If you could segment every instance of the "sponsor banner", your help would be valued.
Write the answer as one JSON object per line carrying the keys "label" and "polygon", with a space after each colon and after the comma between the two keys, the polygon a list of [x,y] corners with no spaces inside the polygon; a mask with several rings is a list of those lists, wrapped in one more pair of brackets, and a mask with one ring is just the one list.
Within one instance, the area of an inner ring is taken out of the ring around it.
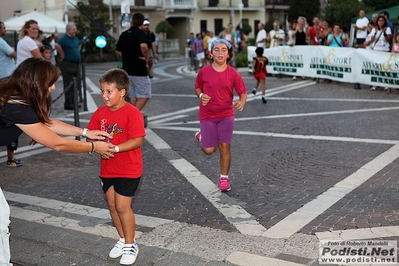
{"label": "sponsor banner", "polygon": [[358,264],[377,265],[397,265],[397,240],[349,240],[345,241],[339,240],[321,240],[319,246],[319,263],[321,264],[348,265],[353,264],[360,265]]}
{"label": "sponsor banner", "polygon": [[[268,73],[275,74],[279,73],[296,76],[327,79],[343,82],[366,84],[373,86],[377,86],[393,88],[399,88],[399,54],[363,49],[361,49],[321,46],[280,46],[278,47],[265,49],[264,54],[270,61],[267,67]],[[252,72],[252,65],[253,57],[256,57],[255,46],[248,46],[248,64],[249,72]]]}

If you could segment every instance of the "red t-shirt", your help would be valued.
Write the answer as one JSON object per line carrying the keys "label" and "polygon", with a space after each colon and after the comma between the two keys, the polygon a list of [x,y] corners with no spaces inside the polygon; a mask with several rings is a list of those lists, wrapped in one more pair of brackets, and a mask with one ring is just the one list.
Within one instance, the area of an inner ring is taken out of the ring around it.
{"label": "red t-shirt", "polygon": [[204,107],[200,101],[200,112],[199,110],[200,121],[210,120],[223,118],[231,116],[234,116],[233,97],[234,95],[233,90],[235,90],[238,95],[246,94],[246,89],[244,81],[238,72],[232,67],[228,65],[226,69],[222,72],[218,72],[213,69],[212,65],[208,65],[201,69],[197,76],[195,84],[195,88],[200,88],[204,94],[208,94],[211,98],[207,105]]}
{"label": "red t-shirt", "polygon": [[[322,40],[317,38],[316,34],[316,30],[314,26],[313,26],[311,27],[310,27],[309,31],[310,39],[311,43],[309,44],[314,45],[320,45]],[[323,27],[322,26],[318,26],[320,31],[323,31]]]}
{"label": "red t-shirt", "polygon": [[[131,139],[142,137],[146,135],[144,127],[144,119],[142,113],[137,108],[127,102],[123,107],[115,111],[111,111],[109,107],[103,106],[98,108],[91,118],[87,128],[90,130],[104,130],[113,136],[112,140],[103,140],[112,142],[112,144],[117,145],[121,144]],[[114,155],[115,157],[108,160],[101,159],[100,177],[107,178],[114,178],[118,177],[129,178],[137,178],[141,177],[143,170],[142,153],[141,148],[136,148],[136,149],[124,152],[116,153]]]}

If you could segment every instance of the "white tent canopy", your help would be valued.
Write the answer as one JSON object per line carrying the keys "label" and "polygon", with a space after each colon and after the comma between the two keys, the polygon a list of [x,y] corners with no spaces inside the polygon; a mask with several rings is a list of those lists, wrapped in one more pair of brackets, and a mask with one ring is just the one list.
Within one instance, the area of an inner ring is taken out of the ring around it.
{"label": "white tent canopy", "polygon": [[4,22],[7,30],[14,31],[20,31],[25,22],[31,19],[36,20],[40,29],[41,30],[46,33],[65,33],[65,29],[66,25],[65,23],[52,18],[42,13],[35,11],[28,13],[18,17],[14,17],[6,20]]}

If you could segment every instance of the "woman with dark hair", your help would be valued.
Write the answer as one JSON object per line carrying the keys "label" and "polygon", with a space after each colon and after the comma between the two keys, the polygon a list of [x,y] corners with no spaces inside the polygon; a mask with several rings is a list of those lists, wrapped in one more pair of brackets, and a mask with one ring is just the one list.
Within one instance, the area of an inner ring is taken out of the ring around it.
{"label": "woman with dark hair", "polygon": [[377,23],[376,28],[374,31],[375,38],[374,41],[371,46],[371,49],[378,51],[382,51],[389,52],[390,50],[390,46],[389,41],[392,35],[391,29],[388,26],[388,25],[387,21],[385,17],[380,15],[377,19]]}
{"label": "woman with dark hair", "polygon": [[[388,23],[386,18],[384,16],[380,15],[377,19],[377,23],[376,27],[372,30],[372,35],[374,32],[374,41],[371,43],[370,48],[376,51],[389,52],[390,52],[390,44],[389,42],[392,35],[391,29],[388,27]],[[391,89],[385,86],[385,90],[388,95],[391,91]],[[371,89],[373,90],[374,85]]]}
{"label": "woman with dark hair", "polygon": [[[49,117],[51,109],[51,99],[50,92],[55,89],[55,83],[59,76],[58,68],[48,61],[41,59],[32,57],[23,61],[15,70],[10,77],[0,81],[0,146],[7,145],[17,138],[24,132],[36,142],[41,144],[56,151],[76,153],[95,152],[108,158],[114,156],[115,149],[113,144],[101,141],[97,142],[82,142],[67,138],[63,138],[56,134],[61,134],[67,136],[81,136],[96,140],[101,140],[112,137],[107,133],[102,131],[82,129]],[[9,265],[10,261],[9,240],[8,228],[9,222],[9,207],[0,187],[0,265]]]}

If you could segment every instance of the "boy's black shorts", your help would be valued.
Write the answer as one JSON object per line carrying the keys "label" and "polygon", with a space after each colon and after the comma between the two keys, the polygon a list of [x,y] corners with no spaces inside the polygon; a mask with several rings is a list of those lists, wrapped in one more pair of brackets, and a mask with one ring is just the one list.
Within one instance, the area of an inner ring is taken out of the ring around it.
{"label": "boy's black shorts", "polygon": [[123,196],[133,197],[139,185],[139,184],[141,177],[137,178],[104,178],[100,177],[101,179],[102,187],[105,194],[111,186],[113,186],[116,193],[117,193]]}

